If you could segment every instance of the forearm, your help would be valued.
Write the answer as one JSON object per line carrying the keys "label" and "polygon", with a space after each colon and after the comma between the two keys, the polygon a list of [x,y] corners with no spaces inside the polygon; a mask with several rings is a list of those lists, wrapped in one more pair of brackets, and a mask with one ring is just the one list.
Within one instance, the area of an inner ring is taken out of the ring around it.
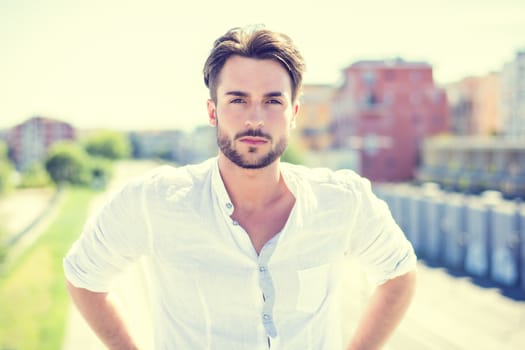
{"label": "forearm", "polygon": [[121,315],[107,293],[98,293],[73,286],[69,281],[66,281],[67,288],[74,303],[86,321],[95,333],[108,348],[112,350],[137,350],[139,349],[130,334]]}
{"label": "forearm", "polygon": [[347,349],[350,350],[374,350],[381,349],[401,321],[407,310],[412,300],[415,291],[416,281],[416,273],[413,271],[388,281],[377,287],[371,297],[363,315]]}

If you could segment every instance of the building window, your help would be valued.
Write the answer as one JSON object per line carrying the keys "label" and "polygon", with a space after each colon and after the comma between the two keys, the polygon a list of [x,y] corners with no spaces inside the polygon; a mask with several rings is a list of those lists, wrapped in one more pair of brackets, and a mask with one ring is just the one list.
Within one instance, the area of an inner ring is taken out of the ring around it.
{"label": "building window", "polygon": [[376,78],[375,73],[374,71],[365,71],[362,76],[364,84],[367,86],[373,86],[375,82]]}
{"label": "building window", "polygon": [[396,72],[392,69],[388,69],[384,71],[384,76],[385,80],[390,81],[392,81],[396,79]]}
{"label": "building window", "polygon": [[365,105],[369,107],[373,107],[377,105],[379,102],[378,97],[372,91],[365,96]]}

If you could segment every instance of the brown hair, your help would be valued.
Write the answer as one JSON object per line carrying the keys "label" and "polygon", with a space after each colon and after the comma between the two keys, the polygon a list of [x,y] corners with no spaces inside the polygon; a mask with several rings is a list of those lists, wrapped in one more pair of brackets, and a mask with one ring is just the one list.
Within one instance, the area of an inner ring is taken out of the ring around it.
{"label": "brown hair", "polygon": [[305,64],[303,58],[289,36],[266,29],[257,28],[253,29],[247,28],[233,28],[216,40],[203,68],[204,77],[204,81],[210,92],[210,97],[216,102],[216,96],[219,75],[227,59],[233,55],[237,55],[249,58],[262,59],[272,59],[280,63],[286,70],[289,74],[291,81],[292,102],[298,97],[302,84],[302,78],[305,68]]}

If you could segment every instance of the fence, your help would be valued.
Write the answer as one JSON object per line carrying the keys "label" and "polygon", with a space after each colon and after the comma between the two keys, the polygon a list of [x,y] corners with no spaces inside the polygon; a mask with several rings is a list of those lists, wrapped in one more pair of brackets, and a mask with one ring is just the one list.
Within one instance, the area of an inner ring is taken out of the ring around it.
{"label": "fence", "polygon": [[443,191],[431,184],[416,186],[404,184],[376,185],[376,194],[390,206],[392,214],[411,242],[419,258],[432,266],[444,267],[452,274],[470,276],[475,283],[500,288],[503,293],[514,298],[525,299],[525,205],[517,201],[506,200],[498,192],[488,191],[480,195],[468,195]]}

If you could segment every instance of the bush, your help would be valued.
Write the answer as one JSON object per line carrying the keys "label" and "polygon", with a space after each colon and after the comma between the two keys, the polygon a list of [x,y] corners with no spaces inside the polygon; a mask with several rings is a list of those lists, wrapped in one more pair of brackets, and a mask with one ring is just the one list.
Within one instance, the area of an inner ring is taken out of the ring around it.
{"label": "bush", "polygon": [[6,193],[9,189],[13,187],[12,181],[11,180],[13,173],[13,168],[10,163],[6,160],[4,160],[0,159],[0,195]]}
{"label": "bush", "polygon": [[29,188],[44,187],[48,186],[52,183],[52,179],[50,177],[43,164],[39,163],[35,163],[27,170],[21,174],[21,180],[17,187],[25,188]]}
{"label": "bush", "polygon": [[54,183],[60,186],[64,184],[83,185],[91,185],[92,177],[90,166],[90,159],[84,149],[77,144],[68,141],[58,143],[53,146],[45,162],[45,168]]}
{"label": "bush", "polygon": [[111,177],[113,173],[113,163],[109,160],[105,158],[95,157],[91,157],[89,165],[92,179],[91,183],[93,188],[100,189],[105,188]]}
{"label": "bush", "polygon": [[129,158],[131,154],[131,143],[129,138],[126,134],[114,131],[105,130],[96,133],[86,138],[83,142],[86,152],[90,155],[96,157],[101,157],[113,160]]}

